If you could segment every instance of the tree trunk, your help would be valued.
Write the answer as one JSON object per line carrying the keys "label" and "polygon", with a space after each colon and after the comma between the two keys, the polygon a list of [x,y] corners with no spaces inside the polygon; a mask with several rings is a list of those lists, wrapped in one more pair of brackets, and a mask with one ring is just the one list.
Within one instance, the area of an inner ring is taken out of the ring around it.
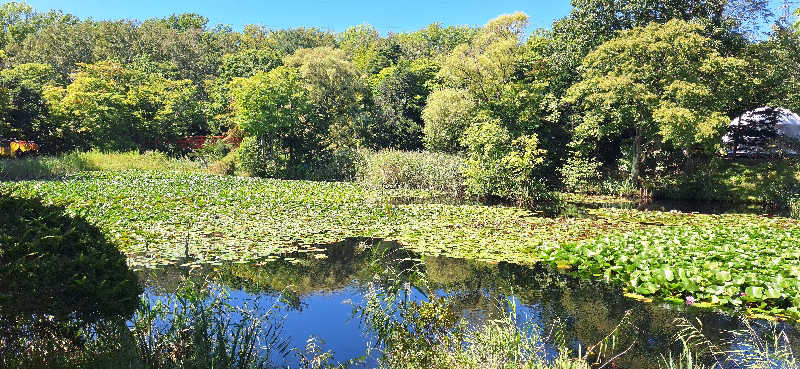
{"label": "tree trunk", "polygon": [[641,144],[642,136],[640,128],[636,128],[635,138],[634,141],[633,156],[631,162],[631,172],[630,179],[637,187],[641,189],[641,181],[640,176],[642,157],[642,142]]}

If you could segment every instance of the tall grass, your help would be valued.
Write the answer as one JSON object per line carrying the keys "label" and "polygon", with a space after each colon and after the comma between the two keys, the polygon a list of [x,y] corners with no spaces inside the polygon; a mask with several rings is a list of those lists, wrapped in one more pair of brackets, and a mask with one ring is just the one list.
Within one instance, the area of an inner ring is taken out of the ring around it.
{"label": "tall grass", "polygon": [[[703,328],[699,321],[694,323],[684,318],[676,319],[677,334],[676,338],[683,348],[682,353],[676,358],[668,357],[662,358],[663,362],[662,369],[720,369],[724,368],[739,369],[800,369],[800,362],[795,356],[792,345],[786,333],[774,322],[756,322],[743,318],[744,329],[729,332],[731,337],[727,342],[715,342],[710,339],[702,332]],[[704,362],[711,363],[707,366]]]}
{"label": "tall grass", "polygon": [[[74,339],[48,339],[45,335],[33,342],[29,351],[15,357],[1,358],[0,364],[9,369],[64,369],[68,368],[111,369],[170,369],[193,368],[242,369],[263,369],[276,367],[275,359],[280,359],[289,353],[288,338],[282,330],[282,318],[276,314],[282,306],[275,304],[266,310],[232,301],[224,291],[212,287],[205,282],[185,279],[176,291],[156,300],[143,298],[139,308],[128,323],[102,321]],[[49,350],[54,345],[58,345],[59,349]],[[48,350],[37,349],[40,345]]]}
{"label": "tall grass", "polygon": [[358,177],[368,184],[385,189],[406,189],[429,190],[454,195],[462,194],[464,190],[464,160],[460,156],[430,152],[415,152],[392,150],[384,150],[376,152],[364,152],[364,162],[359,171]]}
{"label": "tall grass", "polygon": [[0,160],[0,180],[27,180],[54,179],[84,171],[129,170],[133,169],[142,170],[166,170],[197,171],[202,170],[202,164],[186,159],[176,159],[159,152],[127,152],[109,153],[97,151],[89,151],[87,152],[75,152],[59,156],[49,156],[31,157],[20,159],[8,159]]}

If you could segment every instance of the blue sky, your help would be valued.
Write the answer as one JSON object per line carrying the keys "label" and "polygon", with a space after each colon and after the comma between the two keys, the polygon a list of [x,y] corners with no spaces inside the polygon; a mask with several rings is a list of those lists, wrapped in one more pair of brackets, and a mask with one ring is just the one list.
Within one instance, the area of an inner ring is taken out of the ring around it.
{"label": "blue sky", "polygon": [[26,2],[38,10],[61,9],[82,18],[91,17],[97,20],[120,19],[142,19],[165,16],[172,13],[195,12],[209,18],[211,25],[229,24],[239,29],[246,24],[260,24],[275,28],[314,26],[333,31],[341,31],[349,26],[370,23],[383,33],[415,30],[434,22],[441,22],[447,25],[454,24],[481,25],[498,15],[519,10],[530,15],[532,27],[549,27],[553,20],[565,16],[570,10],[569,0],[394,0],[390,1],[374,0],[290,0],[286,1],[266,0],[27,0]]}

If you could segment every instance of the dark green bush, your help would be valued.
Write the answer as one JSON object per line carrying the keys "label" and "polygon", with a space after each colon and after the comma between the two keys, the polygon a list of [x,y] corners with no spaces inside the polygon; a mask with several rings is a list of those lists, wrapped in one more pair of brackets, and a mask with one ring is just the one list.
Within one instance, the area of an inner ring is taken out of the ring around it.
{"label": "dark green bush", "polygon": [[[19,198],[0,192],[0,358],[19,360],[26,355],[68,355],[72,347],[86,334],[79,333],[95,329],[109,323],[120,323],[131,317],[139,303],[139,296],[142,292],[135,274],[127,267],[125,258],[100,230],[83,219],[67,215],[62,207],[44,205],[39,200]],[[55,359],[42,359],[46,362]],[[5,365],[1,359],[0,366]]]}
{"label": "dark green bush", "polygon": [[191,156],[198,159],[207,165],[221,160],[232,151],[233,147],[234,146],[222,140],[215,139],[206,141],[202,147],[191,153]]}
{"label": "dark green bush", "polygon": [[238,150],[238,166],[245,172],[250,175],[258,177],[284,178],[287,170],[285,161],[283,157],[270,147],[266,147],[255,137],[245,137]]}
{"label": "dark green bush", "polygon": [[313,162],[310,166],[310,170],[304,177],[304,179],[323,181],[350,181],[356,178],[358,169],[363,166],[364,157],[362,153],[357,150],[345,147],[344,148],[323,150]]}
{"label": "dark green bush", "polygon": [[311,155],[304,155],[303,159],[290,154],[290,150],[275,146],[269,140],[263,140],[253,137],[245,137],[237,152],[238,159],[234,167],[252,176],[283,179],[318,180],[328,181],[351,180],[355,177],[357,167],[362,159],[360,154],[355,150],[345,147],[337,149],[328,148],[317,150]]}

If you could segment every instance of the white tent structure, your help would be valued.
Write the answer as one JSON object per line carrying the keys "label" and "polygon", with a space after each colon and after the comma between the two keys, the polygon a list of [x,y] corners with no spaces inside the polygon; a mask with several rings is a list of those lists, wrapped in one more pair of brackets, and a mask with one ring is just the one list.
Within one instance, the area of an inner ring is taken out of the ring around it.
{"label": "white tent structure", "polygon": [[[728,154],[738,156],[751,156],[777,154],[800,155],[800,116],[790,110],[781,108],[761,107],[747,112],[736,118],[731,122],[727,133],[723,138],[723,142],[728,148]],[[763,140],[759,141],[759,136],[770,134],[776,137],[769,144],[765,144]],[[743,133],[735,134],[736,130]]]}

